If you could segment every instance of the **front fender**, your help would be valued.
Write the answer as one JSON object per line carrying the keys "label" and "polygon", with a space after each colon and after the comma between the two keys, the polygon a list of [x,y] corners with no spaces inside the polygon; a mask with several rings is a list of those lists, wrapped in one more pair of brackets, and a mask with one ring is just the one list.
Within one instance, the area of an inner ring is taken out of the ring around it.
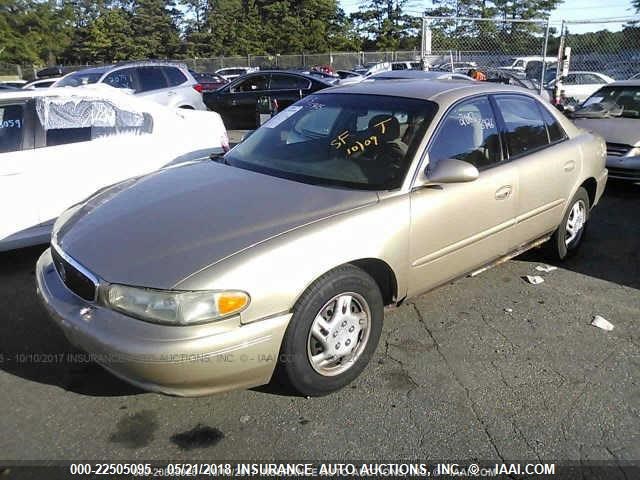
{"label": "front fender", "polygon": [[344,213],[338,214],[296,229],[237,253],[188,277],[175,286],[179,289],[239,289],[248,292],[251,297],[251,304],[241,315],[241,322],[246,323],[291,310],[296,301],[312,282],[328,271],[340,265],[364,258],[380,259],[388,264],[396,275],[399,298],[403,297],[407,290],[408,247],[410,207],[408,195],[399,195]]}

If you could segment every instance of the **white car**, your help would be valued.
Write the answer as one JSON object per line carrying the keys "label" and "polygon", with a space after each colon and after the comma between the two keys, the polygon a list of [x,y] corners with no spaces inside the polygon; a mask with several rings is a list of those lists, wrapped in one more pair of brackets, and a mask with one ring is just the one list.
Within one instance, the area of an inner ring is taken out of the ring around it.
{"label": "white car", "polygon": [[258,68],[250,67],[228,67],[226,68],[222,68],[215,71],[215,73],[219,75],[228,81],[231,81],[239,77],[258,70]]}
{"label": "white car", "polygon": [[54,77],[52,78],[48,78],[36,80],[27,83],[20,88],[24,89],[29,90],[45,88],[49,88],[53,86],[57,82],[63,78],[61,77]]}
{"label": "white car", "polygon": [[51,86],[56,87],[74,87],[97,83],[103,83],[113,87],[133,91],[136,95],[169,107],[173,107],[197,110],[208,110],[202,99],[202,87],[194,78],[185,65],[170,62],[152,61],[130,62],[115,65],[91,68],[77,71],[68,74]]}
{"label": "white car", "polygon": [[[614,79],[608,76],[598,72],[582,71],[569,71],[567,76],[562,81],[562,90],[564,93],[564,97],[570,100],[572,99],[578,103],[582,103],[594,93],[606,84],[612,83]],[[553,91],[557,80],[555,79],[548,83],[548,88]]]}
{"label": "white car", "polygon": [[210,154],[228,150],[227,131],[218,113],[167,108],[105,85],[93,85],[87,87],[13,91],[0,94],[0,227],[0,251],[48,242],[53,222],[60,213],[103,187],[165,167],[187,162],[208,159]]}

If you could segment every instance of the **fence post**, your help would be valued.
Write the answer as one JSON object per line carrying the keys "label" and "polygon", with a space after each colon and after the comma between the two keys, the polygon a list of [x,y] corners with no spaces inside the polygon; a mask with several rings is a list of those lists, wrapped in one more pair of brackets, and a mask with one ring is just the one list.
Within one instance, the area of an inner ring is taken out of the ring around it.
{"label": "fence post", "polygon": [[544,43],[542,55],[543,59],[541,71],[541,74],[539,90],[539,94],[542,95],[543,90],[544,86],[543,87],[546,70],[547,51],[548,45],[548,40],[550,29],[550,21],[548,17],[547,19]]}
{"label": "fence post", "polygon": [[556,72],[555,90],[553,93],[554,103],[557,104],[559,103],[562,89],[562,73],[564,54],[564,50],[566,39],[566,29],[565,20],[562,20],[560,35],[560,39],[559,43],[558,52]]}

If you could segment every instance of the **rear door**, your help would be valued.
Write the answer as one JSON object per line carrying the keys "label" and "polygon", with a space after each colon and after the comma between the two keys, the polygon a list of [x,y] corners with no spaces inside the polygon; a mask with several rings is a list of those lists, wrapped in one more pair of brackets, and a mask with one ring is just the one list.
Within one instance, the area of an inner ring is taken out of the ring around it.
{"label": "rear door", "polygon": [[23,100],[0,101],[0,212],[0,242],[5,241],[10,237],[18,235],[25,230],[38,224],[38,211],[39,193],[34,187],[34,178],[39,174],[33,152],[34,142],[33,120],[35,114],[32,102]]}
{"label": "rear door", "polygon": [[561,220],[564,205],[578,177],[581,166],[580,150],[567,137],[552,113],[539,101],[529,96],[514,94],[505,94],[493,96],[504,131],[504,141],[508,158],[511,164],[517,168],[519,191],[516,216],[517,225],[514,231],[514,239],[517,245],[525,244],[555,229]]}
{"label": "rear door", "polygon": [[139,87],[137,94],[158,103],[165,105],[171,104],[176,94],[175,90],[169,86],[168,81],[163,72],[161,66],[143,66],[141,67],[136,67],[136,71],[138,79]]}
{"label": "rear door", "polygon": [[277,101],[279,110],[281,111],[297,101],[307,94],[311,88],[312,80],[296,75],[275,73],[270,75],[269,92],[269,96]]}
{"label": "rear door", "polygon": [[515,220],[517,197],[517,173],[514,165],[504,161],[497,119],[488,96],[478,96],[458,103],[443,117],[428,147],[428,163],[430,169],[440,161],[452,158],[468,162],[476,166],[480,172],[478,180],[465,183],[453,183],[417,189],[411,192],[410,275],[410,295],[417,294],[484,265],[508,252],[513,244],[511,233]]}

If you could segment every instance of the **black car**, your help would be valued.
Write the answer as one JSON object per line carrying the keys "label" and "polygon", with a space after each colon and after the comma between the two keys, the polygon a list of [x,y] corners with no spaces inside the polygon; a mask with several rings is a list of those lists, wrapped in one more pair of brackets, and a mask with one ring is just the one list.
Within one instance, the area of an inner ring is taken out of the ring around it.
{"label": "black car", "polygon": [[259,99],[267,98],[270,104],[276,103],[278,110],[282,110],[305,96],[333,85],[321,78],[297,72],[274,70],[272,71],[260,71],[248,74],[234,80],[230,83],[215,91],[203,92],[203,99],[208,108],[220,114],[227,129],[255,129],[257,125],[257,117],[256,112]]}

